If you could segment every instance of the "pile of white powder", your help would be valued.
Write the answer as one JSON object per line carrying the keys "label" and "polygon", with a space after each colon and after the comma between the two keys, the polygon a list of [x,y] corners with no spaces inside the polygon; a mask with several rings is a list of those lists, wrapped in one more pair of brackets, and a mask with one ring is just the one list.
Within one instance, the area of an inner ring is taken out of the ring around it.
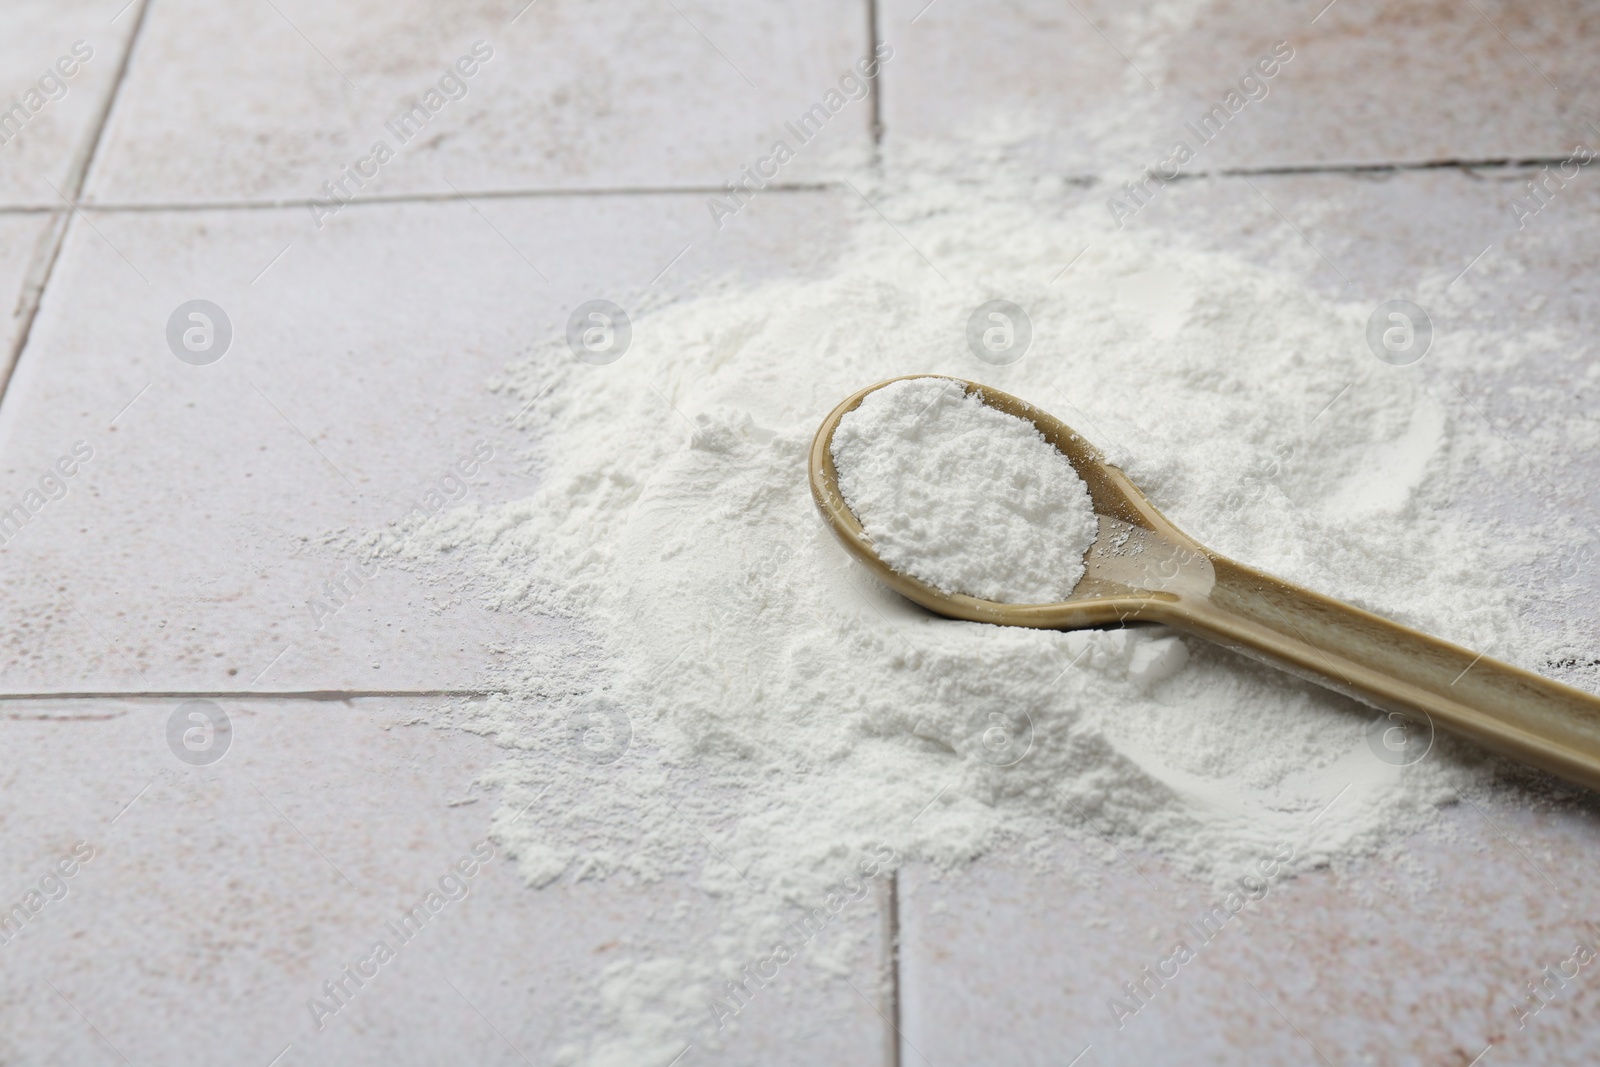
{"label": "pile of white powder", "polygon": [[[1008,840],[1027,847],[1098,831],[1200,878],[1226,879],[1290,841],[1298,869],[1368,853],[1416,828],[1487,770],[1478,752],[1442,741],[1415,766],[1379,760],[1369,741],[1375,711],[1161,627],[1057,633],[950,621],[908,606],[850,559],[816,515],[807,484],[807,448],[824,415],[845,396],[875,381],[916,373],[979,379],[1049,410],[1101,447],[1177,525],[1218,551],[1425,630],[1535,668],[1559,638],[1527,628],[1502,576],[1515,561],[1560,551],[1559,532],[1489,538],[1462,526],[1454,493],[1470,480],[1519,477],[1523,459],[1481,419],[1447,414],[1417,368],[1379,364],[1363,342],[1368,305],[1336,304],[1248,264],[1128,230],[1106,233],[1102,208],[1000,198],[926,179],[905,188],[857,179],[899,230],[864,209],[838,255],[811,275],[715,287],[635,315],[632,349],[606,367],[574,360],[558,325],[497,384],[510,413],[530,404],[528,441],[543,487],[530,499],[438,516],[398,548],[420,565],[447,557],[476,561],[485,598],[501,610],[549,617],[548,639],[521,650],[503,695],[454,709],[454,722],[497,738],[509,753],[487,782],[505,788],[494,832],[533,886],[561,878],[691,878],[720,899],[721,932],[690,953],[638,942],[582,996],[591,1013],[569,1033],[572,1063],[667,1062],[689,1041],[716,1043],[709,997],[741,966],[769,951],[782,926],[885,845],[901,857],[956,864]],[[930,580],[1002,598],[1055,599],[1077,579],[1064,562],[1085,528],[1082,501],[1048,495],[1037,471],[1018,514],[1053,525],[1048,546],[1014,524],[975,514],[950,530],[987,557],[978,569],[929,570]],[[839,463],[879,549],[953,563],[960,554],[913,540],[902,518],[936,512],[907,496],[969,486],[986,459],[941,439],[921,451],[868,450],[889,467],[873,472],[844,434]],[[967,315],[999,293],[1028,311],[1034,341],[1025,358],[1002,368],[978,362],[964,341]],[[1453,350],[1499,359],[1499,342],[1461,332]],[[931,427],[975,414],[955,397],[936,403]],[[1044,589],[995,564],[1037,557]],[[1445,314],[1448,269],[1418,295]],[[999,722],[1018,741],[999,759],[985,740]],[[921,399],[911,386],[881,401]]]}
{"label": "pile of white powder", "polygon": [[1065,600],[1084,573],[1084,557],[1098,530],[1087,487],[1066,458],[1031,423],[990,407],[948,378],[921,378],[895,382],[871,393],[841,419],[830,443],[841,495],[869,537],[879,558],[894,569],[924,580],[938,589],[1005,603],[1038,603]]}

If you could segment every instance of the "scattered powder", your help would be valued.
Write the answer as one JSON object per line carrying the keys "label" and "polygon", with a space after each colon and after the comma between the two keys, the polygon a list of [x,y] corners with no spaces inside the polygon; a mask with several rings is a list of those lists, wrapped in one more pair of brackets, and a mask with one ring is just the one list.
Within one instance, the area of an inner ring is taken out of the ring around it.
{"label": "scattered powder", "polygon": [[1084,573],[1084,556],[1098,533],[1088,488],[1067,459],[1031,423],[990,407],[949,379],[925,378],[897,382],[869,394],[840,421],[830,445],[842,496],[869,536],[880,559],[894,569],[925,581],[939,589],[1005,603],[1039,603],[1065,600]]}
{"label": "scattered powder", "polygon": [[[806,476],[807,448],[822,418],[841,399],[872,381],[921,372],[979,379],[1044,407],[1098,444],[1177,525],[1216,550],[1422,629],[1537,669],[1563,636],[1527,624],[1503,574],[1571,546],[1562,531],[1470,526],[1456,490],[1522,477],[1526,461],[1477,414],[1440,405],[1427,361],[1408,369],[1377,363],[1363,342],[1368,305],[1338,305],[1249,263],[1185,247],[1179,233],[1108,232],[1097,201],[1080,208],[919,175],[903,187],[863,173],[855,178],[898,228],[863,210],[832,260],[809,275],[714,287],[635,316],[633,348],[608,367],[576,362],[555,334],[507,373],[508,413],[524,407],[542,489],[531,499],[437,516],[395,550],[419,562],[481,561],[480,594],[503,610],[546,616],[548,639],[521,650],[504,695],[451,709],[453,722],[498,738],[509,754],[486,780],[505,789],[493,830],[534,886],[559,878],[692,879],[717,898],[722,925],[693,948],[643,932],[574,1007],[564,1063],[653,1063],[727,1039],[709,1006],[742,967],[769,954],[789,923],[886,846],[898,857],[957,864],[1009,840],[1066,869],[1098,854],[1048,844],[1103,831],[1127,850],[1219,884],[1290,841],[1298,870],[1371,852],[1428,823],[1437,808],[1492,773],[1487,757],[1441,738],[1425,761],[1402,768],[1373,755],[1374,710],[1161,627],[1052,633],[935,618],[888,592],[835,543],[814,511]],[[1032,317],[1033,349],[1009,367],[981,365],[963,344],[967,314],[1000,293]],[[848,938],[808,947],[792,981],[824,981],[855,958]],[[1504,361],[1511,343],[1461,327],[1451,335],[1455,360]],[[1444,313],[1449,269],[1417,292]],[[846,912],[840,929],[871,929]]]}

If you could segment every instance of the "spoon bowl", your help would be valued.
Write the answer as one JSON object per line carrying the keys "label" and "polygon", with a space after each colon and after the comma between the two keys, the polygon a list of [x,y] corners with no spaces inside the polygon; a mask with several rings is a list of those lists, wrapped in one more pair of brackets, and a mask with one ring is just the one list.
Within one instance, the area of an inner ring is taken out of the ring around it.
{"label": "spoon bowl", "polygon": [[1181,591],[1202,594],[1215,580],[1207,553],[1160,514],[1119,469],[1108,464],[1099,450],[1061,421],[1021,399],[972,382],[945,378],[994,408],[1032,423],[1057,450],[1065,454],[1086,484],[1099,525],[1097,536],[1085,558],[1085,572],[1067,600],[1053,603],[1017,604],[986,600],[959,593],[947,593],[915,577],[892,569],[877,556],[870,539],[841,495],[831,451],[832,436],[843,416],[856,408],[867,395],[895,381],[938,376],[914,375],[878,383],[849,396],[826,417],[813,441],[809,465],[812,492],[819,511],[847,550],[896,592],[938,614],[977,622],[1055,629],[1090,627],[1135,620],[1161,620],[1161,605],[1175,603]]}
{"label": "spoon bowl", "polygon": [[1085,557],[1085,573],[1065,601],[1014,605],[945,591],[885,564],[840,492],[831,447],[840,420],[871,393],[903,377],[868,386],[844,400],[826,416],[813,441],[807,470],[818,512],[847,551],[894,591],[937,614],[973,622],[1055,629],[1087,628],[1137,621],[1163,623],[1227,647],[1354,698],[1402,721],[1439,725],[1494,750],[1591,788],[1600,789],[1600,698],[1421,633],[1355,607],[1270,576],[1212,552],[1176,528],[1093,445],[1062,422],[1024,400],[976,383],[945,377],[991,407],[1031,423],[1069,461],[1088,487],[1099,530]]}

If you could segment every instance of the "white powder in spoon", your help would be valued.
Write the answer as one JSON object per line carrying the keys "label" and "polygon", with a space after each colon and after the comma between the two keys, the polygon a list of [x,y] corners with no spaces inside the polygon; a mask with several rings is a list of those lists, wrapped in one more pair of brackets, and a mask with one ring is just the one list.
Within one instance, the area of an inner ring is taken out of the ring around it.
{"label": "white powder in spoon", "polygon": [[1006,603],[1038,603],[1065,600],[1084,573],[1084,557],[1098,530],[1087,487],[1067,459],[1029,422],[989,406],[948,378],[920,378],[899,381],[871,393],[841,419],[830,445],[842,496],[868,535],[879,558],[895,570],[917,577],[941,590]]}

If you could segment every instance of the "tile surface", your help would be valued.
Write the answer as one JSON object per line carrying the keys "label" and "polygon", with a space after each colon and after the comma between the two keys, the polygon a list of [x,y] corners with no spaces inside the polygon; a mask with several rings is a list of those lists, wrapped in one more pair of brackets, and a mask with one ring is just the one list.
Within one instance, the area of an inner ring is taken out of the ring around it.
{"label": "tile surface", "polygon": [[[1099,840],[1064,847],[1051,874],[997,857],[942,881],[914,868],[902,881],[902,999],[907,1062],[951,1062],[1064,1063],[1138,1064],[1169,1061],[1179,1048],[1186,1064],[1467,1063],[1493,1046],[1483,1062],[1574,1064],[1595,1059],[1600,996],[1584,970],[1535,1013],[1526,984],[1572,957],[1576,940],[1595,946],[1597,915],[1587,886],[1596,874],[1599,820],[1592,802],[1539,811],[1479,797],[1480,812],[1465,804],[1451,810],[1442,829],[1405,843],[1406,863],[1369,861],[1344,878],[1321,871],[1278,883],[1231,918],[1200,925],[1225,900],[1226,892],[1173,876],[1157,857],[1134,853],[1125,861]],[[1180,941],[1196,954],[1188,964],[1162,966]],[[1142,997],[1127,991],[1143,982]]]}
{"label": "tile surface", "polygon": [[[0,34],[0,108],[8,109],[0,119],[0,206],[61,206],[61,193],[69,194],[73,167],[83,159],[137,15],[137,5],[123,11],[126,0],[16,0],[6,6],[4,34]],[[8,110],[20,103],[24,111]]]}
{"label": "tile surface", "polygon": [[[419,702],[362,700],[346,702],[221,701],[232,727],[222,758],[205,766],[185,765],[168,748],[169,719],[180,710],[176,701],[7,703],[2,725],[14,757],[0,772],[0,865],[7,909],[44,884],[34,913],[0,945],[0,1061],[8,1063],[266,1063],[289,1047],[283,1063],[380,1064],[550,1062],[574,1036],[596,979],[607,966],[691,955],[717,924],[716,900],[682,879],[647,886],[563,881],[537,891],[526,889],[511,862],[496,853],[465,879],[456,865],[482,847],[498,797],[473,786],[498,753],[485,739],[414,724]],[[696,1046],[696,1063],[878,1063],[882,1020],[849,984],[872,989],[879,965],[870,906],[853,914],[867,943],[845,980],[809,975],[775,983],[751,1002],[719,1050]],[[329,1000],[322,987],[369,954],[381,938],[395,953],[330,1016],[313,1015],[308,999]],[[389,927],[431,891],[446,899],[404,942]],[[89,859],[63,880],[56,865],[77,849]],[[684,1047],[681,1041],[657,1051],[663,1065]]]}
{"label": "tile surface", "polygon": [[52,214],[31,214],[0,215],[0,297],[7,312],[0,330],[0,368],[6,362],[25,321],[24,290],[30,284],[37,285],[37,274],[41,245],[54,221]]}
{"label": "tile surface", "polygon": [[[1159,856],[1133,856],[1142,878],[1100,842],[1068,847],[1048,875],[1001,855],[947,881],[911,871],[902,891],[902,978],[907,1062],[992,1056],[1015,1063],[1065,1063],[1090,1046],[1081,1063],[1162,1063],[1181,1048],[1185,1063],[1470,1063],[1491,1044],[1485,1062],[1588,1063],[1600,1001],[1581,979],[1564,986],[1548,1008],[1518,1026],[1527,983],[1572,955],[1574,937],[1594,945],[1592,894],[1596,816],[1590,801],[1544,806],[1522,781],[1450,811],[1441,830],[1405,843],[1402,863],[1370,861],[1348,879],[1319,871],[1284,883],[1138,1009],[1135,1018],[1118,1020],[1108,1000],[1139,1006],[1122,988],[1169,954],[1182,924],[1209,910],[1219,893],[1166,870]],[[1527,465],[1521,482],[1461,485],[1452,520],[1483,529],[1570,524],[1600,540],[1593,454],[1554,431],[1591,411],[1595,381],[1589,337],[1599,308],[1585,282],[1595,271],[1593,241],[1583,238],[1600,217],[1600,191],[1584,172],[1522,226],[1506,205],[1525,188],[1528,170],[1428,171],[1377,176],[1297,175],[1181,182],[1167,187],[1128,225],[1248,259],[1334,299],[1366,308],[1399,295],[1422,302],[1438,328],[1434,350],[1415,368],[1451,419],[1488,420]],[[1514,577],[1527,590],[1526,613],[1553,626],[1573,624],[1586,650],[1600,632],[1595,568],[1582,556],[1533,560]],[[1593,691],[1600,681],[1591,657],[1526,665]],[[1504,354],[1494,371],[1465,371],[1463,356],[1480,344]],[[1310,412],[1282,412],[1282,436],[1292,441]],[[1209,544],[1206,516],[1173,516]],[[1362,476],[1379,483],[1390,474],[1375,456]],[[1382,379],[1357,376],[1351,389],[1382,388]],[[1092,291],[1080,278],[1062,298]],[[1566,393],[1548,408],[1551,383]]]}
{"label": "tile surface", "polygon": [[[473,688],[533,621],[486,611],[456,590],[394,569],[361,586],[331,618],[313,613],[354,557],[327,536],[378,530],[402,519],[482,441],[495,450],[456,501],[488,502],[525,496],[534,482],[517,455],[523,430],[514,407],[485,388],[510,360],[560,332],[573,306],[603,293],[624,301],[658,298],[709,274],[807,269],[835,250],[845,221],[831,193],[772,193],[719,232],[696,196],[551,198],[351,207],[317,233],[297,211],[98,213],[73,230],[0,416],[0,455],[14,496],[80,441],[94,456],[0,551],[7,643],[0,687],[11,693],[194,689]],[[204,367],[181,362],[168,346],[167,322],[180,303],[202,296],[223,308],[234,334],[222,359]]]}
{"label": "tile surface", "polygon": [[[1129,224],[1243,257],[1365,313],[1387,299],[1402,298],[1418,301],[1432,319],[1436,336],[1429,355],[1413,366],[1430,398],[1453,419],[1486,422],[1521,462],[1519,480],[1468,479],[1460,484],[1451,518],[1469,528],[1523,530],[1530,524],[1577,529],[1588,543],[1575,554],[1547,553],[1507,577],[1525,591],[1527,615],[1550,625],[1570,625],[1589,649],[1600,639],[1600,570],[1590,564],[1600,546],[1600,492],[1590,474],[1597,460],[1590,445],[1572,441],[1564,428],[1586,424],[1600,385],[1591,342],[1600,307],[1586,281],[1600,265],[1591,234],[1600,229],[1600,181],[1586,168],[1522,226],[1510,208],[1539,172],[1520,167],[1424,171],[1381,176],[1293,175],[1175,183]],[[1526,666],[1593,690],[1600,687],[1600,676],[1590,655],[1581,663],[1531,663]],[[1283,438],[1292,441],[1313,412],[1283,412],[1280,417]],[[1382,388],[1383,378],[1355,372],[1350,381],[1354,390]],[[1378,481],[1389,476],[1379,456],[1364,473]],[[1470,356],[1486,349],[1497,353],[1491,369]],[[1368,362],[1360,337],[1351,338],[1361,364]],[[1205,517],[1195,516],[1192,528],[1205,540]]]}
{"label": "tile surface", "polygon": [[[1169,158],[1180,138],[1197,152],[1186,171],[1567,155],[1578,139],[1595,146],[1596,86],[1585,43],[1596,31],[1594,12],[1575,2],[1536,5],[1423,3],[1392,5],[1339,2],[1318,15],[1325,5],[1236,0],[1204,5],[1057,4],[1028,0],[991,5],[884,0],[881,34],[897,48],[884,89],[883,106],[888,139],[939,138],[1010,146],[1042,168],[1128,180]],[[1198,121],[1282,41],[1294,53],[1262,87],[1250,84],[1203,141],[1183,125]]]}
{"label": "tile surface", "polygon": [[[384,142],[395,158],[365,166],[364,196],[501,189],[719,187],[767,152],[786,122],[818,103],[868,50],[866,10],[855,0],[770,4],[754,9],[724,2],[589,4],[566,0],[543,0],[531,5],[503,0],[450,4],[429,0],[331,5],[302,1],[220,6],[197,0],[158,0],[139,43],[88,192],[96,201],[204,203],[266,199],[303,203]],[[870,107],[855,102],[841,110],[783,172],[783,181],[814,175],[822,157],[837,151],[858,159],[870,144]],[[448,82],[432,103],[424,98],[479,41],[490,56],[469,79]],[[417,134],[404,138],[386,125],[417,101],[437,105]],[[217,64],[214,42],[244,38],[259,43]],[[196,144],[207,145],[202,161],[187,165]]]}
{"label": "tile surface", "polygon": [[[560,628],[482,608],[469,587],[386,568],[325,619],[308,606],[351,565],[350,536],[399,520],[479,441],[495,450],[459,498],[484,503],[524,496],[539,480],[518,456],[525,430],[485,383],[597,295],[640,307],[720,276],[802,273],[828,261],[858,222],[917,227],[889,203],[881,220],[845,190],[768,192],[719,230],[706,201],[832,89],[870,45],[868,3],[510,0],[231,4],[152,0],[101,141],[88,141],[140,8],[114,0],[14,0],[0,35],[0,105],[20,96],[81,38],[94,58],[0,150],[0,297],[16,307],[62,189],[94,147],[85,214],[74,217],[19,369],[0,405],[0,511],[52,485],[0,549],[0,694],[187,690],[474,689],[519,641],[564,639]],[[1573,0],[1534,4],[1227,1],[1196,5],[878,0],[877,32],[894,50],[878,86],[889,154],[952,141],[979,181],[997,152],[1037,172],[1040,210],[1090,203],[1164,238],[1237,255],[1362,310],[1397,295],[1423,303],[1438,329],[1435,352],[1415,369],[1451,418],[1486,419],[1528,462],[1524,481],[1463,487],[1455,522],[1562,524],[1596,532],[1590,555],[1527,562],[1527,614],[1592,646],[1600,631],[1600,509],[1589,455],[1559,435],[1592,407],[1600,187],[1587,167],[1521,215],[1536,170],[1514,167],[1217,177],[1219,171],[1536,157],[1557,160],[1600,138],[1591,49],[1597,15]],[[569,1059],[607,967],[651,967],[694,952],[717,928],[716,902],[689,882],[524,885],[501,857],[319,1031],[306,1004],[484,835],[499,799],[472,784],[500,755],[482,738],[415,725],[417,702],[222,700],[234,726],[225,760],[190,767],[168,742],[174,700],[0,700],[0,872],[9,908],[84,840],[96,854],[0,953],[0,1063],[542,1063]],[[1586,1063],[1595,1060],[1599,1004],[1588,969],[1527,1018],[1527,985],[1596,937],[1592,892],[1600,824],[1591,801],[1548,800],[1536,780],[1514,778],[1405,844],[1401,857],[1279,882],[1121,1021],[1109,1007],[1216,898],[1151,856],[1065,839],[1045,872],[1003,853],[951,877],[913,866],[901,880],[901,1063]],[[837,977],[813,975],[758,1000],[722,1049],[652,1048],[640,1063],[884,1063],[878,1006]],[[1110,207],[1281,40],[1295,55],[1184,164],[1191,179],[1147,187],[1128,220]],[[873,98],[845,101],[778,180],[808,184],[873,155]],[[169,318],[196,297],[223,308],[233,340],[215,364],[182,363],[168,345]],[[877,915],[864,914],[849,982],[869,992],[878,978]],[[1593,689],[1600,678],[1591,655],[1532,666]],[[435,87],[441,93],[415,137],[387,126]],[[420,199],[307,209],[328,181],[369,200]],[[1496,371],[1463,371],[1462,353],[1488,343],[1508,354]],[[493,53],[459,83],[439,79],[480,40]],[[1528,380],[1564,387],[1554,410],[1528,402]],[[1068,273],[1063,299],[1105,296]],[[394,153],[355,187],[379,140]]]}

